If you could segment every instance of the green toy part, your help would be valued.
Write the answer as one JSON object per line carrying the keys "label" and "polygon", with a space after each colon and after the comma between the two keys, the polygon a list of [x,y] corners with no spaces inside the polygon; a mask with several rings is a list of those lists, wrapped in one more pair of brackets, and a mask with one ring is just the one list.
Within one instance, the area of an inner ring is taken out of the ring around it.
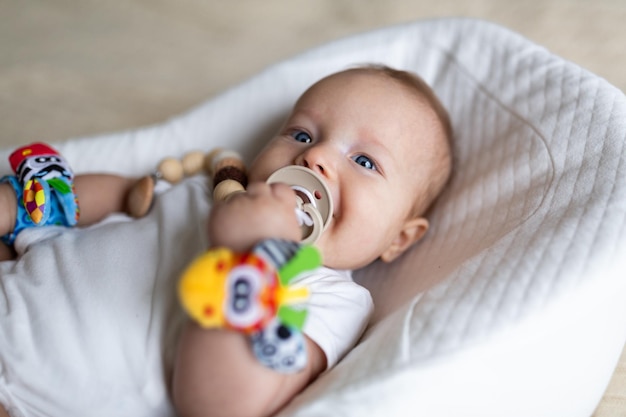
{"label": "green toy part", "polygon": [[277,317],[279,318],[280,322],[290,327],[295,328],[301,332],[305,322],[308,314],[307,310],[302,308],[298,309],[293,307],[287,306],[281,306],[277,313]]}
{"label": "green toy part", "polygon": [[299,274],[305,271],[311,270],[321,266],[322,262],[321,255],[319,251],[315,247],[306,245],[301,247],[299,251],[278,270],[278,274],[281,285],[286,286]]}

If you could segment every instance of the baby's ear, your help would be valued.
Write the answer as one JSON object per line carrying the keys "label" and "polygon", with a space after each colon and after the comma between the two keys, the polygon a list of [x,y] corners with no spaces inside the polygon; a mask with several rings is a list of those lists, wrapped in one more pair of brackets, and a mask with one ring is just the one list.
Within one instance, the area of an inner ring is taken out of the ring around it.
{"label": "baby's ear", "polygon": [[385,262],[391,262],[401,255],[405,251],[416,242],[420,240],[424,236],[428,229],[429,223],[427,219],[422,217],[417,217],[409,220],[405,223],[403,228],[392,242],[390,246],[381,254],[380,258]]}

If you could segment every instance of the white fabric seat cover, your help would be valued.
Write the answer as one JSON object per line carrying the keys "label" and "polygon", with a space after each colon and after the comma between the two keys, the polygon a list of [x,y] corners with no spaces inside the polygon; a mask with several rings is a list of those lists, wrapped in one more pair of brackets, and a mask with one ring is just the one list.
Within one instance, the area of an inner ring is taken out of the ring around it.
{"label": "white fabric seat cover", "polygon": [[[391,27],[327,44],[274,66],[238,86],[165,123],[139,130],[70,140],[57,146],[78,172],[107,171],[139,176],[152,170],[165,155],[178,157],[191,150],[230,146],[249,159],[275,131],[297,97],[312,83],[326,74],[357,64],[375,62],[417,72],[433,87],[449,110],[455,132],[456,162],[454,179],[434,210],[429,237],[392,265],[374,264],[355,275],[371,290],[376,307],[374,321],[359,345],[346,358],[297,397],[281,414],[285,416],[590,416],[602,395],[626,340],[626,232],[626,174],[624,145],[626,134],[626,100],[623,93],[595,75],[504,28],[483,21],[464,19],[441,19]],[[1,171],[8,174],[7,149],[0,154]],[[63,273],[72,273],[72,265],[58,264]],[[146,394],[137,388],[136,397]]]}

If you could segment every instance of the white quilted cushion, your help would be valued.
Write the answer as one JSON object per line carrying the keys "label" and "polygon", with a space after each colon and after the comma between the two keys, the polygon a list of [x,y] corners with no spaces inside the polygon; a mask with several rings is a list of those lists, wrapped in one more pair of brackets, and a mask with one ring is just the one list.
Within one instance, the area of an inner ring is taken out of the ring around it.
{"label": "white quilted cushion", "polygon": [[480,20],[443,19],[398,26],[334,42],[270,68],[251,80],[162,125],[102,137],[71,140],[58,146],[79,172],[101,170],[138,175],[150,171],[163,156],[178,156],[197,147],[206,150],[219,145],[235,148],[249,158],[275,130],[297,96],[314,81],[327,74],[356,63],[379,62],[417,72],[431,84],[449,110],[456,135],[456,170],[454,180],[434,211],[430,236],[392,266],[376,264],[357,274],[362,283],[371,289],[377,307],[374,322],[361,343],[334,369],[301,394],[282,412],[282,416],[452,416],[590,416],[603,392],[626,339],[626,281],[622,272],[626,266],[626,173],[624,145],[626,133],[626,100],[623,94],[598,77],[554,55],[514,33]]}

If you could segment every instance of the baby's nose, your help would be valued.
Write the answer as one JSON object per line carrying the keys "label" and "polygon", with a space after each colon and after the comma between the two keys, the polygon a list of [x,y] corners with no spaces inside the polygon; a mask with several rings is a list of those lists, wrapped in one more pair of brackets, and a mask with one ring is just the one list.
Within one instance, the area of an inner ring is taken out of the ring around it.
{"label": "baby's nose", "polygon": [[312,170],[323,176],[328,176],[330,173],[331,163],[328,154],[329,150],[319,146],[320,147],[312,146],[300,155],[299,159],[296,163]]}
{"label": "baby's nose", "polygon": [[304,161],[303,166],[317,172],[321,174],[324,174],[325,170],[324,166],[322,164],[318,163],[311,163],[304,159]]}

